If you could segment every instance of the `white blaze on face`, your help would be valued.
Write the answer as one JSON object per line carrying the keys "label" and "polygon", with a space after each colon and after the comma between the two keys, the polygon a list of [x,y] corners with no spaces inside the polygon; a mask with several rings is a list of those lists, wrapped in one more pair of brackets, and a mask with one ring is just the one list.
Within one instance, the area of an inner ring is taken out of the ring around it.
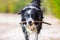
{"label": "white blaze on face", "polygon": [[31,18],[30,18],[26,19],[27,24],[30,20],[31,21],[33,22],[33,19]]}
{"label": "white blaze on face", "polygon": [[31,14],[31,10],[30,11],[29,9],[28,14]]}
{"label": "white blaze on face", "polygon": [[33,22],[33,19],[31,17],[31,10],[29,10],[28,13],[30,16],[30,17],[26,19],[27,24],[30,20],[31,21]]}

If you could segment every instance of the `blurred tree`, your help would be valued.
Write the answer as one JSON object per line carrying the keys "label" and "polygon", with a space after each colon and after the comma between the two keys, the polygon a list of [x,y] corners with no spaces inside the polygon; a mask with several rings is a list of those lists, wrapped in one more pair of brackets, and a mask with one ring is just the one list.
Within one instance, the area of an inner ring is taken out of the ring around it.
{"label": "blurred tree", "polygon": [[46,10],[47,15],[49,13],[60,19],[60,0],[44,0],[42,4],[45,8]]}
{"label": "blurred tree", "polygon": [[[22,9],[24,7],[26,7],[24,6],[28,4],[32,1],[30,0],[0,0],[0,12],[4,12],[15,13]],[[48,14],[52,14],[56,16],[58,18],[60,18],[60,0],[43,0],[42,4],[42,8],[43,6],[46,10],[47,15]]]}
{"label": "blurred tree", "polygon": [[6,2],[5,4],[4,0],[0,0],[0,12],[5,12],[6,8]]}

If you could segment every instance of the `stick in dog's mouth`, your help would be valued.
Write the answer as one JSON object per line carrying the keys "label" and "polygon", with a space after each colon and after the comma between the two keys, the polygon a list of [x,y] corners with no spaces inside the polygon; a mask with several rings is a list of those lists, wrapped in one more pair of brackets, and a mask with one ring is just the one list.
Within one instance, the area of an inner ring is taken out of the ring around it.
{"label": "stick in dog's mouth", "polygon": [[[52,24],[42,21],[35,21],[31,24],[34,24],[34,22],[41,23],[48,24],[46,25],[50,25]],[[23,21],[18,24],[21,24],[26,23],[26,21]]]}

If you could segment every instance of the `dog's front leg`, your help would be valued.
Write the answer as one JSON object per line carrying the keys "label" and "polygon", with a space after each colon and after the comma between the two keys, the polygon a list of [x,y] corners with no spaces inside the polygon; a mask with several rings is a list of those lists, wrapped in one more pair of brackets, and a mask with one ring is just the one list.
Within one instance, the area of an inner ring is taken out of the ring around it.
{"label": "dog's front leg", "polygon": [[29,40],[28,37],[26,26],[26,25],[23,24],[22,27],[23,32],[25,36],[25,39],[28,40]]}

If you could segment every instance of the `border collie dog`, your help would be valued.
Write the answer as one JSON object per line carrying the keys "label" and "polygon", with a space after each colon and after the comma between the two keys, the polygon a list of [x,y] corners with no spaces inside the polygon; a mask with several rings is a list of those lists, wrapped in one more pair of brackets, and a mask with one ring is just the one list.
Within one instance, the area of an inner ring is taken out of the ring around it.
{"label": "border collie dog", "polygon": [[22,26],[22,30],[25,36],[25,40],[38,40],[38,33],[39,35],[41,28],[42,30],[42,23],[36,22],[33,21],[42,21],[43,17],[43,11],[42,11],[40,6],[41,6],[40,2],[41,4],[41,0],[32,0],[32,3],[23,8],[22,10],[18,12],[19,16],[21,13],[21,22],[25,21],[27,21],[21,24]]}

